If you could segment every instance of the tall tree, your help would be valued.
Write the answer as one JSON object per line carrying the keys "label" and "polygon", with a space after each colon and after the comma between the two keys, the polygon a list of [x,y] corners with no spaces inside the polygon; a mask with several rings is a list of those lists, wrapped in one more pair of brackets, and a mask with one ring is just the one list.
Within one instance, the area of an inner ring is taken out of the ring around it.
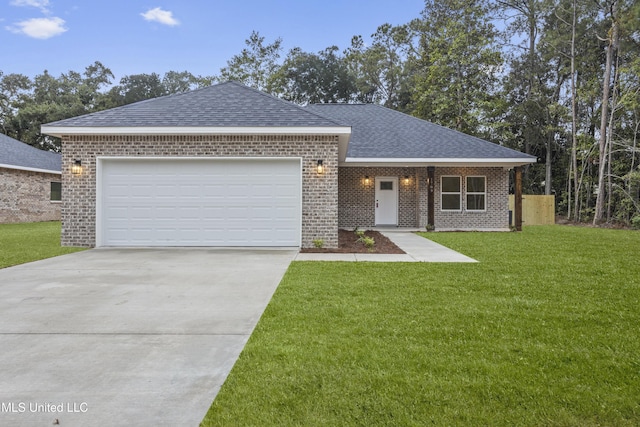
{"label": "tall tree", "polygon": [[0,130],[5,134],[13,137],[19,139],[20,130],[16,120],[16,116],[20,109],[29,103],[33,84],[30,78],[21,74],[3,74],[0,70]]}
{"label": "tall tree", "polygon": [[28,96],[29,100],[22,105],[15,117],[17,124],[16,134],[18,139],[43,149],[56,151],[60,150],[60,143],[58,139],[40,134],[40,128],[41,124],[89,113],[101,109],[104,104],[101,90],[110,84],[113,76],[110,70],[97,61],[84,69],[83,74],[72,70],[57,77],[53,76],[45,70],[42,74],[36,76],[33,83],[33,92]]}
{"label": "tall tree", "polygon": [[300,104],[315,103],[325,103],[348,102],[354,99],[357,91],[355,77],[351,73],[344,57],[339,55],[337,46],[332,46],[316,54],[304,52],[299,47],[290,51],[282,66],[272,77],[270,85],[275,94],[286,100]]}
{"label": "tall tree", "polygon": [[422,18],[416,25],[419,31],[419,52],[415,91],[413,99],[414,115],[476,136],[482,132],[497,82],[497,76],[502,66],[502,57],[497,45],[497,32],[490,19],[488,5],[484,0],[426,0]]}
{"label": "tall tree", "polygon": [[619,0],[606,0],[604,5],[605,15],[611,20],[611,26],[606,39],[606,62],[604,70],[601,109],[601,119],[599,141],[599,157],[598,190],[593,222],[595,224],[601,221],[604,215],[605,197],[605,185],[606,167],[609,160],[607,154],[608,145],[607,133],[609,118],[609,102],[614,57],[618,48],[619,24]]}
{"label": "tall tree", "polygon": [[110,97],[114,106],[120,105],[124,105],[144,100],[158,97],[166,95],[166,91],[161,79],[157,73],[149,74],[137,74],[124,76],[120,81],[119,85],[113,87],[109,92]]}
{"label": "tall tree", "polygon": [[279,38],[269,44],[265,44],[265,37],[260,36],[259,32],[253,31],[250,36],[245,42],[247,47],[242,50],[240,54],[234,56],[227,62],[227,66],[221,69],[219,74],[215,79],[220,82],[234,80],[259,90],[270,92],[269,82],[271,77],[279,68],[279,59],[281,55],[282,47],[282,40]]}
{"label": "tall tree", "polygon": [[354,36],[350,47],[346,52],[346,59],[352,74],[355,76],[359,102],[380,103],[389,108],[403,110],[410,97],[410,87],[413,67],[415,63],[415,49],[412,42],[414,33],[410,25],[393,26],[389,24],[380,25],[372,37],[372,42],[368,47],[361,36]]}
{"label": "tall tree", "polygon": [[197,77],[187,71],[180,72],[168,71],[162,79],[162,85],[166,94],[172,94],[181,93],[207,86],[211,84],[211,79],[209,78],[199,76]]}
{"label": "tall tree", "polygon": [[537,149],[536,145],[540,145],[540,151],[544,151],[545,163],[545,194],[550,195],[553,189],[552,174],[553,167],[552,163],[558,126],[557,121],[557,114],[553,114],[553,104],[558,101],[559,91],[555,91],[558,95],[553,97],[554,89],[546,87],[547,78],[538,50],[539,33],[543,24],[547,8],[544,0],[497,0],[502,12],[508,17],[509,24],[506,30],[509,36],[523,37],[522,43],[516,44],[520,51],[515,52],[517,60],[513,65],[523,67],[522,78],[515,83],[523,87],[522,98],[517,105],[524,116],[529,116],[534,111],[540,116],[533,120],[526,120],[522,134],[523,138],[524,152],[529,153]]}

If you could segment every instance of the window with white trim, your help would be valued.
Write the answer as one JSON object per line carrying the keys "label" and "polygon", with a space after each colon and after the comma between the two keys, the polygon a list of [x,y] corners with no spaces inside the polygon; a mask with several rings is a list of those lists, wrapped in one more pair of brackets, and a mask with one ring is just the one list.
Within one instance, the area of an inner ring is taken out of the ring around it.
{"label": "window with white trim", "polygon": [[462,194],[461,187],[461,176],[441,176],[441,210],[446,211],[461,211],[461,198]]}
{"label": "window with white trim", "polygon": [[466,176],[466,211],[486,211],[486,176]]}

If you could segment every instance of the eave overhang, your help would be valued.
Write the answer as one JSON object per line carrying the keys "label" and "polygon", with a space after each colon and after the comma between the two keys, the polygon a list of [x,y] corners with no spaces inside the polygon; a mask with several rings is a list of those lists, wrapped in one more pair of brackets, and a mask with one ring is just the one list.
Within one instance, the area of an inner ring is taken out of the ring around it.
{"label": "eave overhang", "polygon": [[62,175],[61,171],[50,170],[46,169],[35,168],[22,166],[3,164],[0,163],[0,168],[1,168],[26,171],[42,173],[53,174]]}
{"label": "eave overhang", "polygon": [[481,167],[495,167],[510,168],[535,163],[538,159],[532,156],[529,158],[361,158],[347,157],[339,166],[348,167],[396,167],[400,166],[409,167],[426,167],[430,166],[445,167],[468,167],[472,166]]}
{"label": "eave overhang", "polygon": [[130,127],[91,127],[69,126],[60,126],[42,125],[41,130],[43,134],[59,137],[63,135],[213,135],[238,135],[243,134],[252,135],[261,134],[259,135],[274,134],[283,135],[306,134],[320,134],[324,135],[329,134],[351,134],[351,128],[338,126],[334,127],[215,127]]}
{"label": "eave overhang", "polygon": [[172,136],[183,135],[337,135],[339,139],[339,162],[345,162],[351,131],[351,127],[343,126],[309,127],[204,127],[98,127],[60,126],[42,125],[40,133],[61,138],[65,135],[69,136],[78,135],[113,135],[117,136],[146,135],[168,135]]}

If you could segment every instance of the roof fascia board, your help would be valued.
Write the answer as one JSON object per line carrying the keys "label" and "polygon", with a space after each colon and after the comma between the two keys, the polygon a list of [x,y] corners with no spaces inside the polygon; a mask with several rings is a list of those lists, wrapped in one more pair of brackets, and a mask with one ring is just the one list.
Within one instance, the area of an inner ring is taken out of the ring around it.
{"label": "roof fascia board", "polygon": [[486,167],[511,167],[529,164],[537,162],[537,158],[525,159],[527,158],[352,158],[346,157],[345,162],[339,165],[348,167],[353,166],[367,167],[376,166],[438,166],[442,167],[449,166],[469,166],[474,165]]}
{"label": "roof fascia board", "polygon": [[297,135],[317,134],[325,135],[329,134],[346,135],[351,135],[351,127],[340,126],[330,127],[98,127],[52,126],[42,125],[41,132],[48,135],[60,137],[63,135],[209,135],[213,134],[218,135]]}
{"label": "roof fascia board", "polygon": [[20,166],[4,164],[0,164],[0,168],[28,171],[33,172],[44,173],[61,175],[63,173],[60,171],[49,170],[43,169],[35,168]]}

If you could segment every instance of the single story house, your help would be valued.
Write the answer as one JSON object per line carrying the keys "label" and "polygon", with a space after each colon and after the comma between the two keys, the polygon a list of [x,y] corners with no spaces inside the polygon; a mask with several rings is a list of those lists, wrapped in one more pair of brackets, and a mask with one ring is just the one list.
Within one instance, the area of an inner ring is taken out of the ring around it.
{"label": "single story house", "polygon": [[43,125],[42,133],[62,138],[63,174],[63,245],[90,246],[264,246],[311,247],[318,238],[329,248],[338,246],[338,228],[405,227],[433,227],[437,230],[487,230],[508,229],[509,170],[537,161],[534,157],[376,105],[314,105],[300,107],[233,81],[181,94],[162,97]]}
{"label": "single story house", "polygon": [[0,133],[0,223],[13,223],[61,220],[61,154],[57,153],[44,151]]}

